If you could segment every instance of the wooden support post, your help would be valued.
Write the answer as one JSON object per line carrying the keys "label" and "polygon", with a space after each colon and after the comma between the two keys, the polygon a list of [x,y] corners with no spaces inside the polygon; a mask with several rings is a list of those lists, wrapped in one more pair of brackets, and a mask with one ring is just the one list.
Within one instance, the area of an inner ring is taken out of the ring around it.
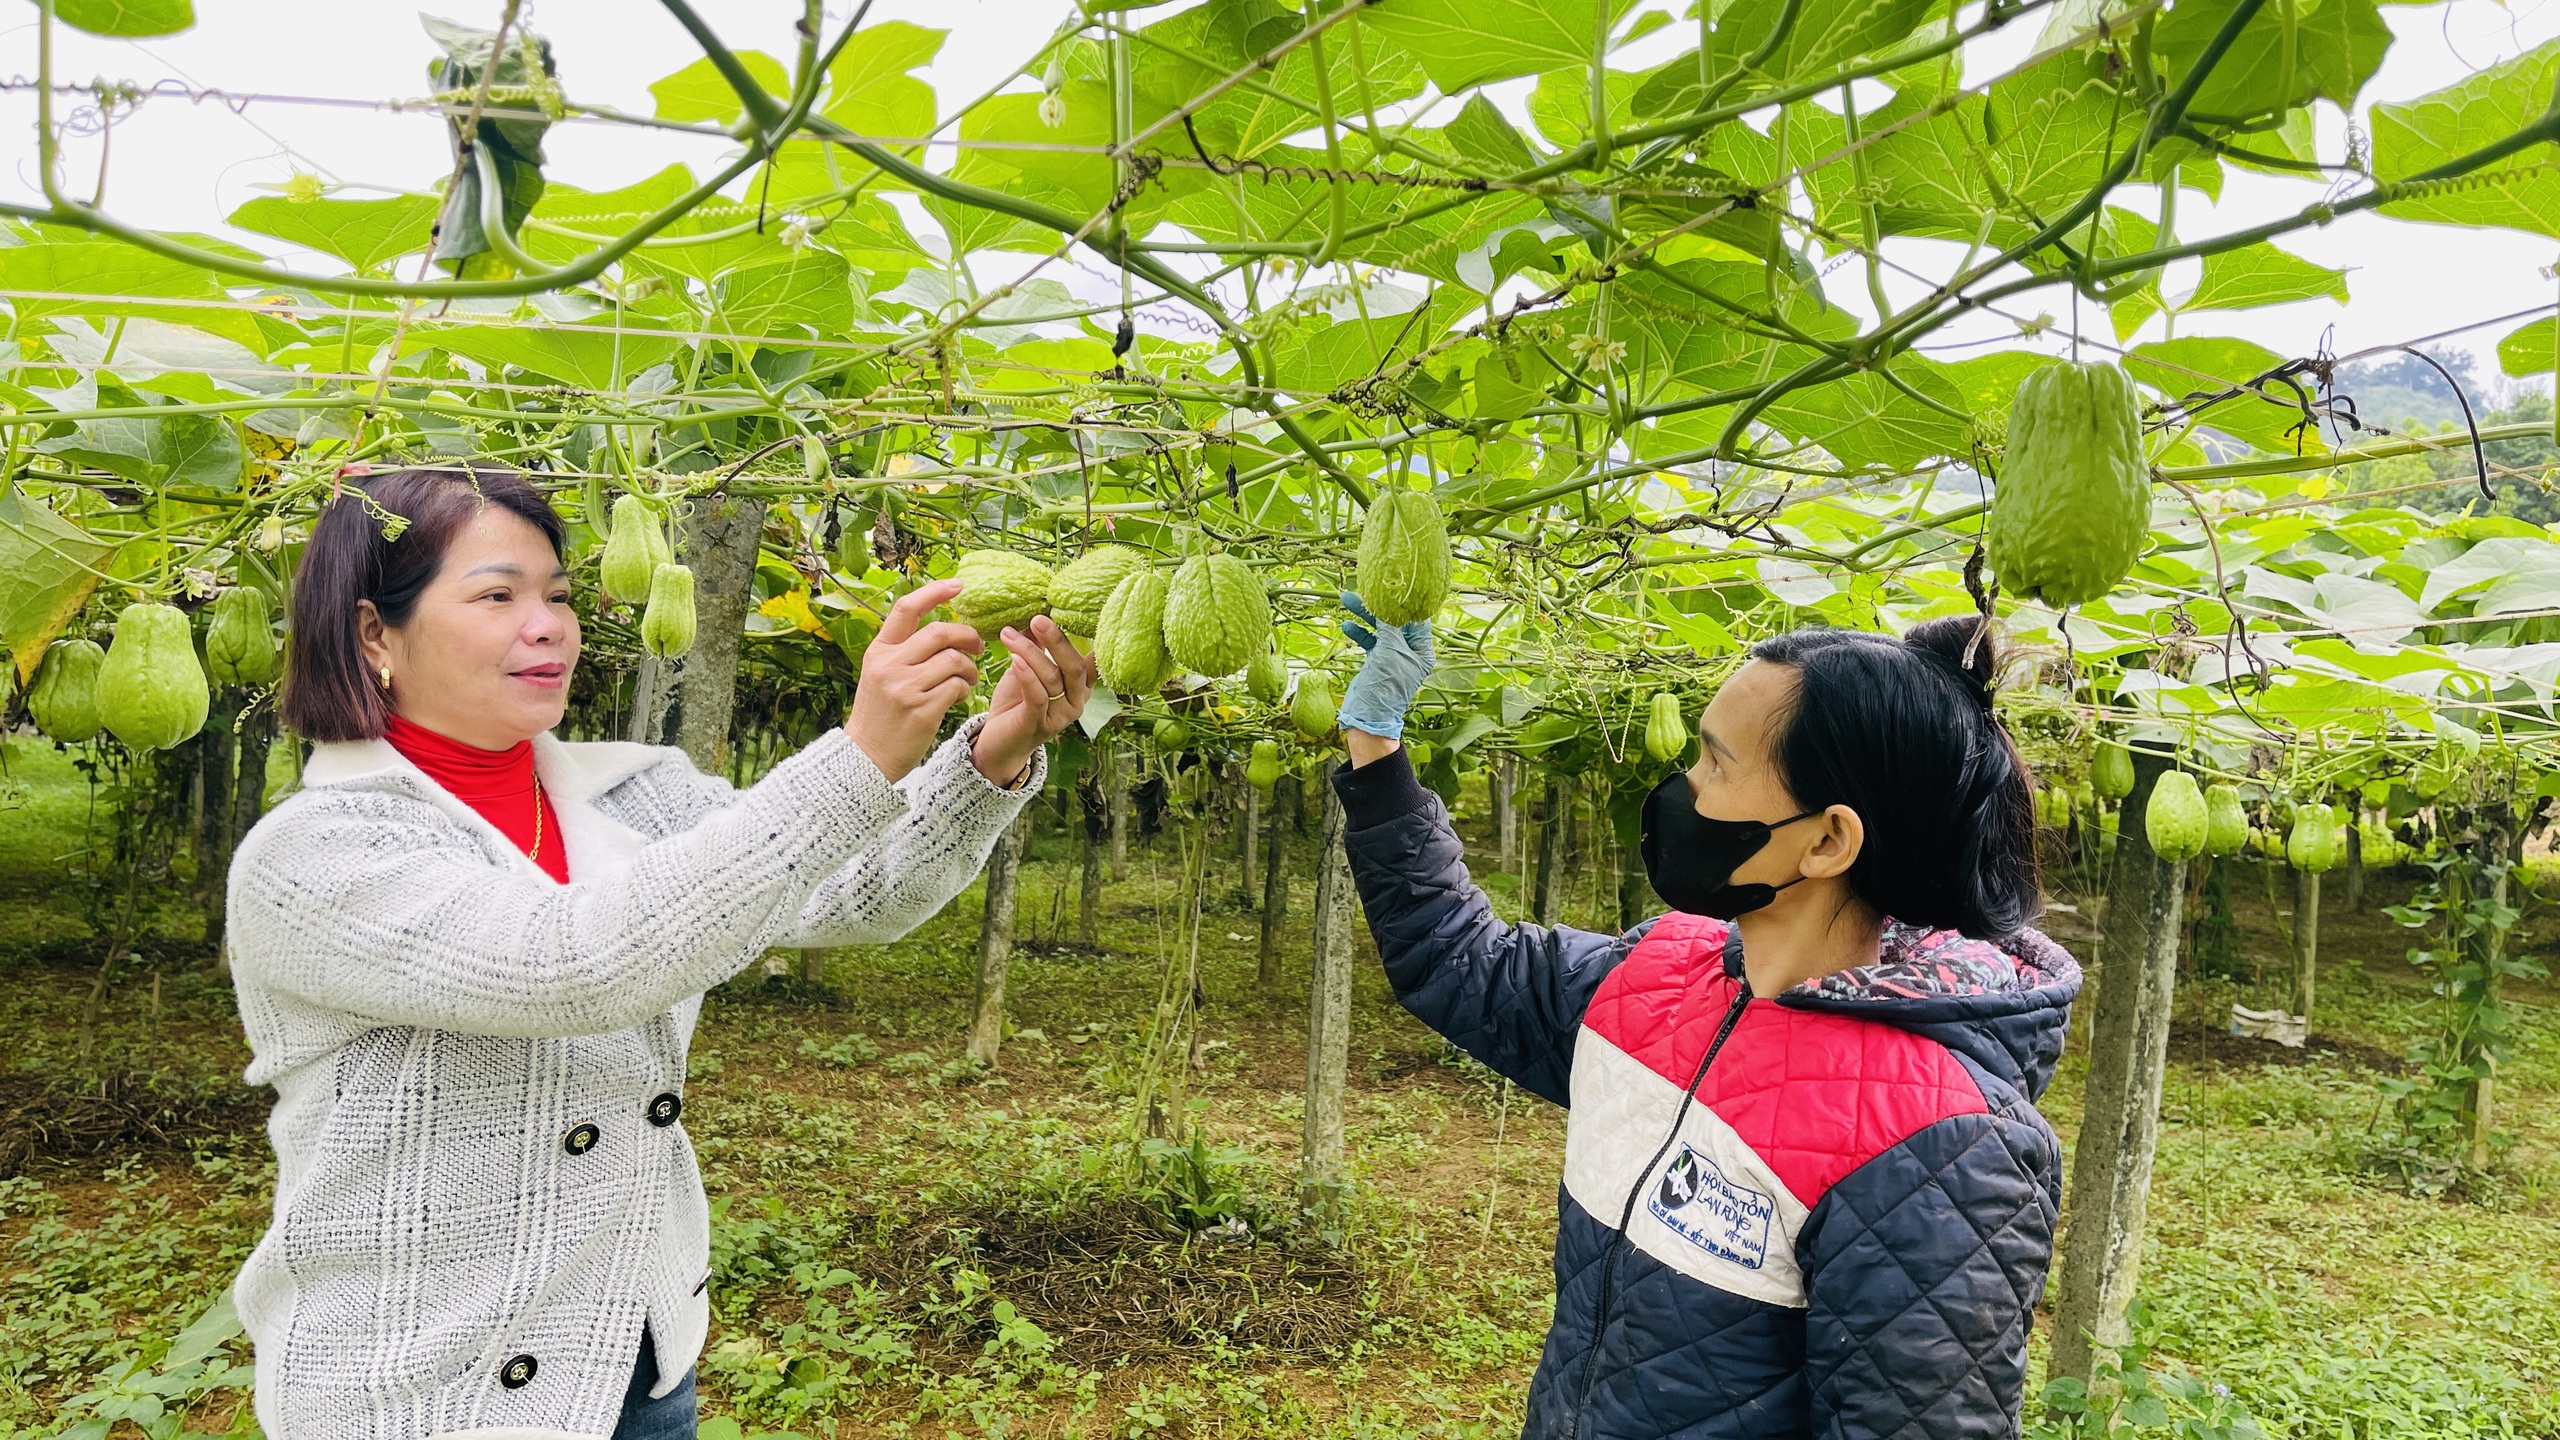
{"label": "wooden support post", "polygon": [[1311,975],[1300,1193],[1303,1207],[1321,1217],[1338,1217],[1341,1205],[1352,961],[1353,883],[1344,846],[1345,814],[1327,773],[1322,782],[1317,895]]}
{"label": "wooden support post", "polygon": [[1263,854],[1264,870],[1257,985],[1267,989],[1280,984],[1280,938],[1287,909],[1288,891],[1287,852],[1280,787],[1298,787],[1297,778],[1284,775],[1275,787],[1273,804],[1268,809],[1268,833]]}
{"label": "wooden support post", "polygon": [[277,726],[273,694],[234,716],[234,779],[230,788],[228,813],[219,818],[225,834],[220,881],[207,890],[206,938],[212,945],[211,971],[220,978],[229,976],[229,954],[226,937],[227,877],[230,859],[238,844],[263,813],[269,757]]}
{"label": "wooden support post", "polygon": [[235,812],[234,787],[239,748],[237,732],[248,697],[239,687],[223,687],[214,692],[208,720],[197,741],[199,810],[194,819],[198,888],[204,919],[203,938],[218,952],[224,940],[228,869],[238,836],[232,827]]}
{"label": "wooden support post", "polygon": [[1249,783],[1244,785],[1244,804],[1240,827],[1240,863],[1237,881],[1238,902],[1248,911],[1254,908],[1260,867],[1259,852],[1264,807],[1261,792]]}
{"label": "wooden support post", "polygon": [[1535,885],[1532,900],[1532,915],[1537,924],[1548,925],[1555,923],[1560,909],[1567,850],[1571,799],[1565,778],[1551,773],[1545,779],[1539,804]]}
{"label": "wooden support post", "polygon": [[[2121,1346],[2128,1338],[2126,1310],[2138,1282],[2147,1196],[2155,1155],[2185,887],[2184,862],[2161,861],[2151,850],[2140,822],[2120,825],[2094,980],[2080,1003],[2094,1005],[2082,1126],[2075,1146],[2049,1375],[2092,1379],[2099,1348]],[[2140,817],[2166,760],[2135,751],[2136,785],[2122,813]]]}
{"label": "wooden support post", "polygon": [[634,672],[632,708],[626,723],[624,738],[630,742],[655,745],[661,742],[668,703],[678,684],[681,661],[668,662],[644,651]]}
{"label": "wooden support post", "polygon": [[2293,927],[2295,972],[2293,990],[2296,1012],[2304,1019],[2306,1036],[2312,1033],[2316,988],[2322,877],[2318,872],[2295,870],[2294,875],[2294,904]]}
{"label": "wooden support post", "polygon": [[1657,898],[1654,894],[1637,845],[1621,844],[1619,848],[1620,866],[1617,897],[1618,923],[1622,931],[1632,929],[1657,908]]}
{"label": "wooden support post", "polygon": [[746,614],[753,596],[753,575],[766,515],[765,500],[710,495],[686,503],[680,556],[696,575],[698,635],[679,672],[675,738],[701,772],[715,776],[728,773],[737,670]]}
{"label": "wooden support post", "polygon": [[1006,983],[1012,946],[1020,867],[1029,829],[1029,808],[999,837],[987,864],[981,931],[978,945],[975,1008],[966,1046],[969,1060],[982,1068],[995,1065],[1001,1045]]}
{"label": "wooden support post", "polygon": [[1128,823],[1131,803],[1129,781],[1130,757],[1116,746],[1107,750],[1107,828],[1111,879],[1114,884],[1126,882],[1128,870]]}
{"label": "wooden support post", "polygon": [[1104,842],[1101,833],[1107,822],[1096,808],[1097,804],[1107,805],[1107,795],[1081,779],[1077,787],[1079,808],[1083,810],[1077,827],[1080,839],[1080,885],[1078,903],[1078,944],[1088,952],[1099,951],[1098,921],[1102,888]]}
{"label": "wooden support post", "polygon": [[[2491,1158],[2497,1084],[2497,1060],[2490,1047],[2475,1038],[2480,1072],[2469,1084],[2462,1106],[2466,1159],[2474,1170],[2486,1170]],[[2497,868],[2490,892],[2492,901],[2503,908],[2509,901],[2511,877],[2522,864],[2522,828],[2493,823],[2485,827],[2484,849],[2503,863]],[[2476,932],[2475,941],[2481,948],[2478,982],[2492,1011],[2497,1003],[2509,930],[2489,924]]]}

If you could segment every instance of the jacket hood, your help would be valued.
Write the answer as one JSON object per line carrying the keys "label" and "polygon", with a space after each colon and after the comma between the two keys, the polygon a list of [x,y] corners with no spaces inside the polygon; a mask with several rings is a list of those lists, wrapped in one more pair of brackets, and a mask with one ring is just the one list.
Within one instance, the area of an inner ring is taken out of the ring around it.
{"label": "jacket hood", "polygon": [[1777,999],[1789,1007],[1856,1015],[1915,1032],[1961,1054],[2036,1100],[2047,1088],[2063,1048],[2071,1005],[2083,986],[2082,968],[2066,950],[2039,931],[2029,927],[1997,943],[1888,921],[1876,961],[1792,988]]}

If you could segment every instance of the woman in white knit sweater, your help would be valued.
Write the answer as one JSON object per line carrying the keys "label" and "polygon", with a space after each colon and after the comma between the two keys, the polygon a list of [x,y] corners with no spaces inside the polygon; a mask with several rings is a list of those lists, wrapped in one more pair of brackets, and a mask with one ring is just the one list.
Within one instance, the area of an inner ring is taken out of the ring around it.
{"label": "woman in white knit sweater", "polygon": [[279,1092],[269,1130],[280,1162],[274,1221],[237,1278],[234,1299],[257,1350],[257,1418],[271,1440],[645,1439],[694,1434],[693,1365],[707,1331],[707,1208],[681,1114],[687,1050],[703,993],[774,947],[878,942],[906,933],[960,891],[1042,780],[1041,745],[1078,718],[1093,680],[1090,664],[1045,616],[1002,636],[1014,658],[987,711],[935,749],[944,714],[976,683],[981,639],[965,626],[926,620],[959,586],[931,583],[899,600],[866,653],[849,719],[741,792],[667,748],[554,740],[580,644],[557,516],[520,475],[485,466],[380,474],[324,511],[297,572],[283,718],[315,744],[301,786],[245,838],[230,875],[232,970],[254,1060],[245,1077]]}

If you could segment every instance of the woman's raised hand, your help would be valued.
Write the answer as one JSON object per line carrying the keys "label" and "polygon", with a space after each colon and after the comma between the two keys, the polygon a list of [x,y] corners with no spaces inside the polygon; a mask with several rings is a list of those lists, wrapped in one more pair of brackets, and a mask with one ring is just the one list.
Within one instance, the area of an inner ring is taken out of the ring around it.
{"label": "woman's raised hand", "polygon": [[943,579],[920,587],[895,602],[863,656],[856,696],[843,729],[891,782],[898,781],[929,754],[944,714],[972,690],[980,674],[975,660],[985,643],[972,627],[956,622],[923,623],[923,617],[961,592],[961,582]]}
{"label": "woman's raised hand", "polygon": [[977,738],[973,757],[978,770],[996,785],[1011,786],[1040,746],[1078,721],[1097,675],[1092,659],[1078,650],[1052,618],[1037,615],[1021,628],[1006,627],[1001,637],[1014,659],[990,701],[986,722]]}

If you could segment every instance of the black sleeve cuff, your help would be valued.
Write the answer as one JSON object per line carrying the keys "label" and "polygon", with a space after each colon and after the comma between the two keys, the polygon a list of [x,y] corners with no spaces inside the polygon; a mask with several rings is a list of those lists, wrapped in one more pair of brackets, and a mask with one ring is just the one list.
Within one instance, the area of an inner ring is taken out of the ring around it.
{"label": "black sleeve cuff", "polygon": [[1361,830],[1428,809],[1428,793],[1419,783],[1406,750],[1401,749],[1359,768],[1345,763],[1334,772],[1333,783],[1345,813],[1347,829]]}

